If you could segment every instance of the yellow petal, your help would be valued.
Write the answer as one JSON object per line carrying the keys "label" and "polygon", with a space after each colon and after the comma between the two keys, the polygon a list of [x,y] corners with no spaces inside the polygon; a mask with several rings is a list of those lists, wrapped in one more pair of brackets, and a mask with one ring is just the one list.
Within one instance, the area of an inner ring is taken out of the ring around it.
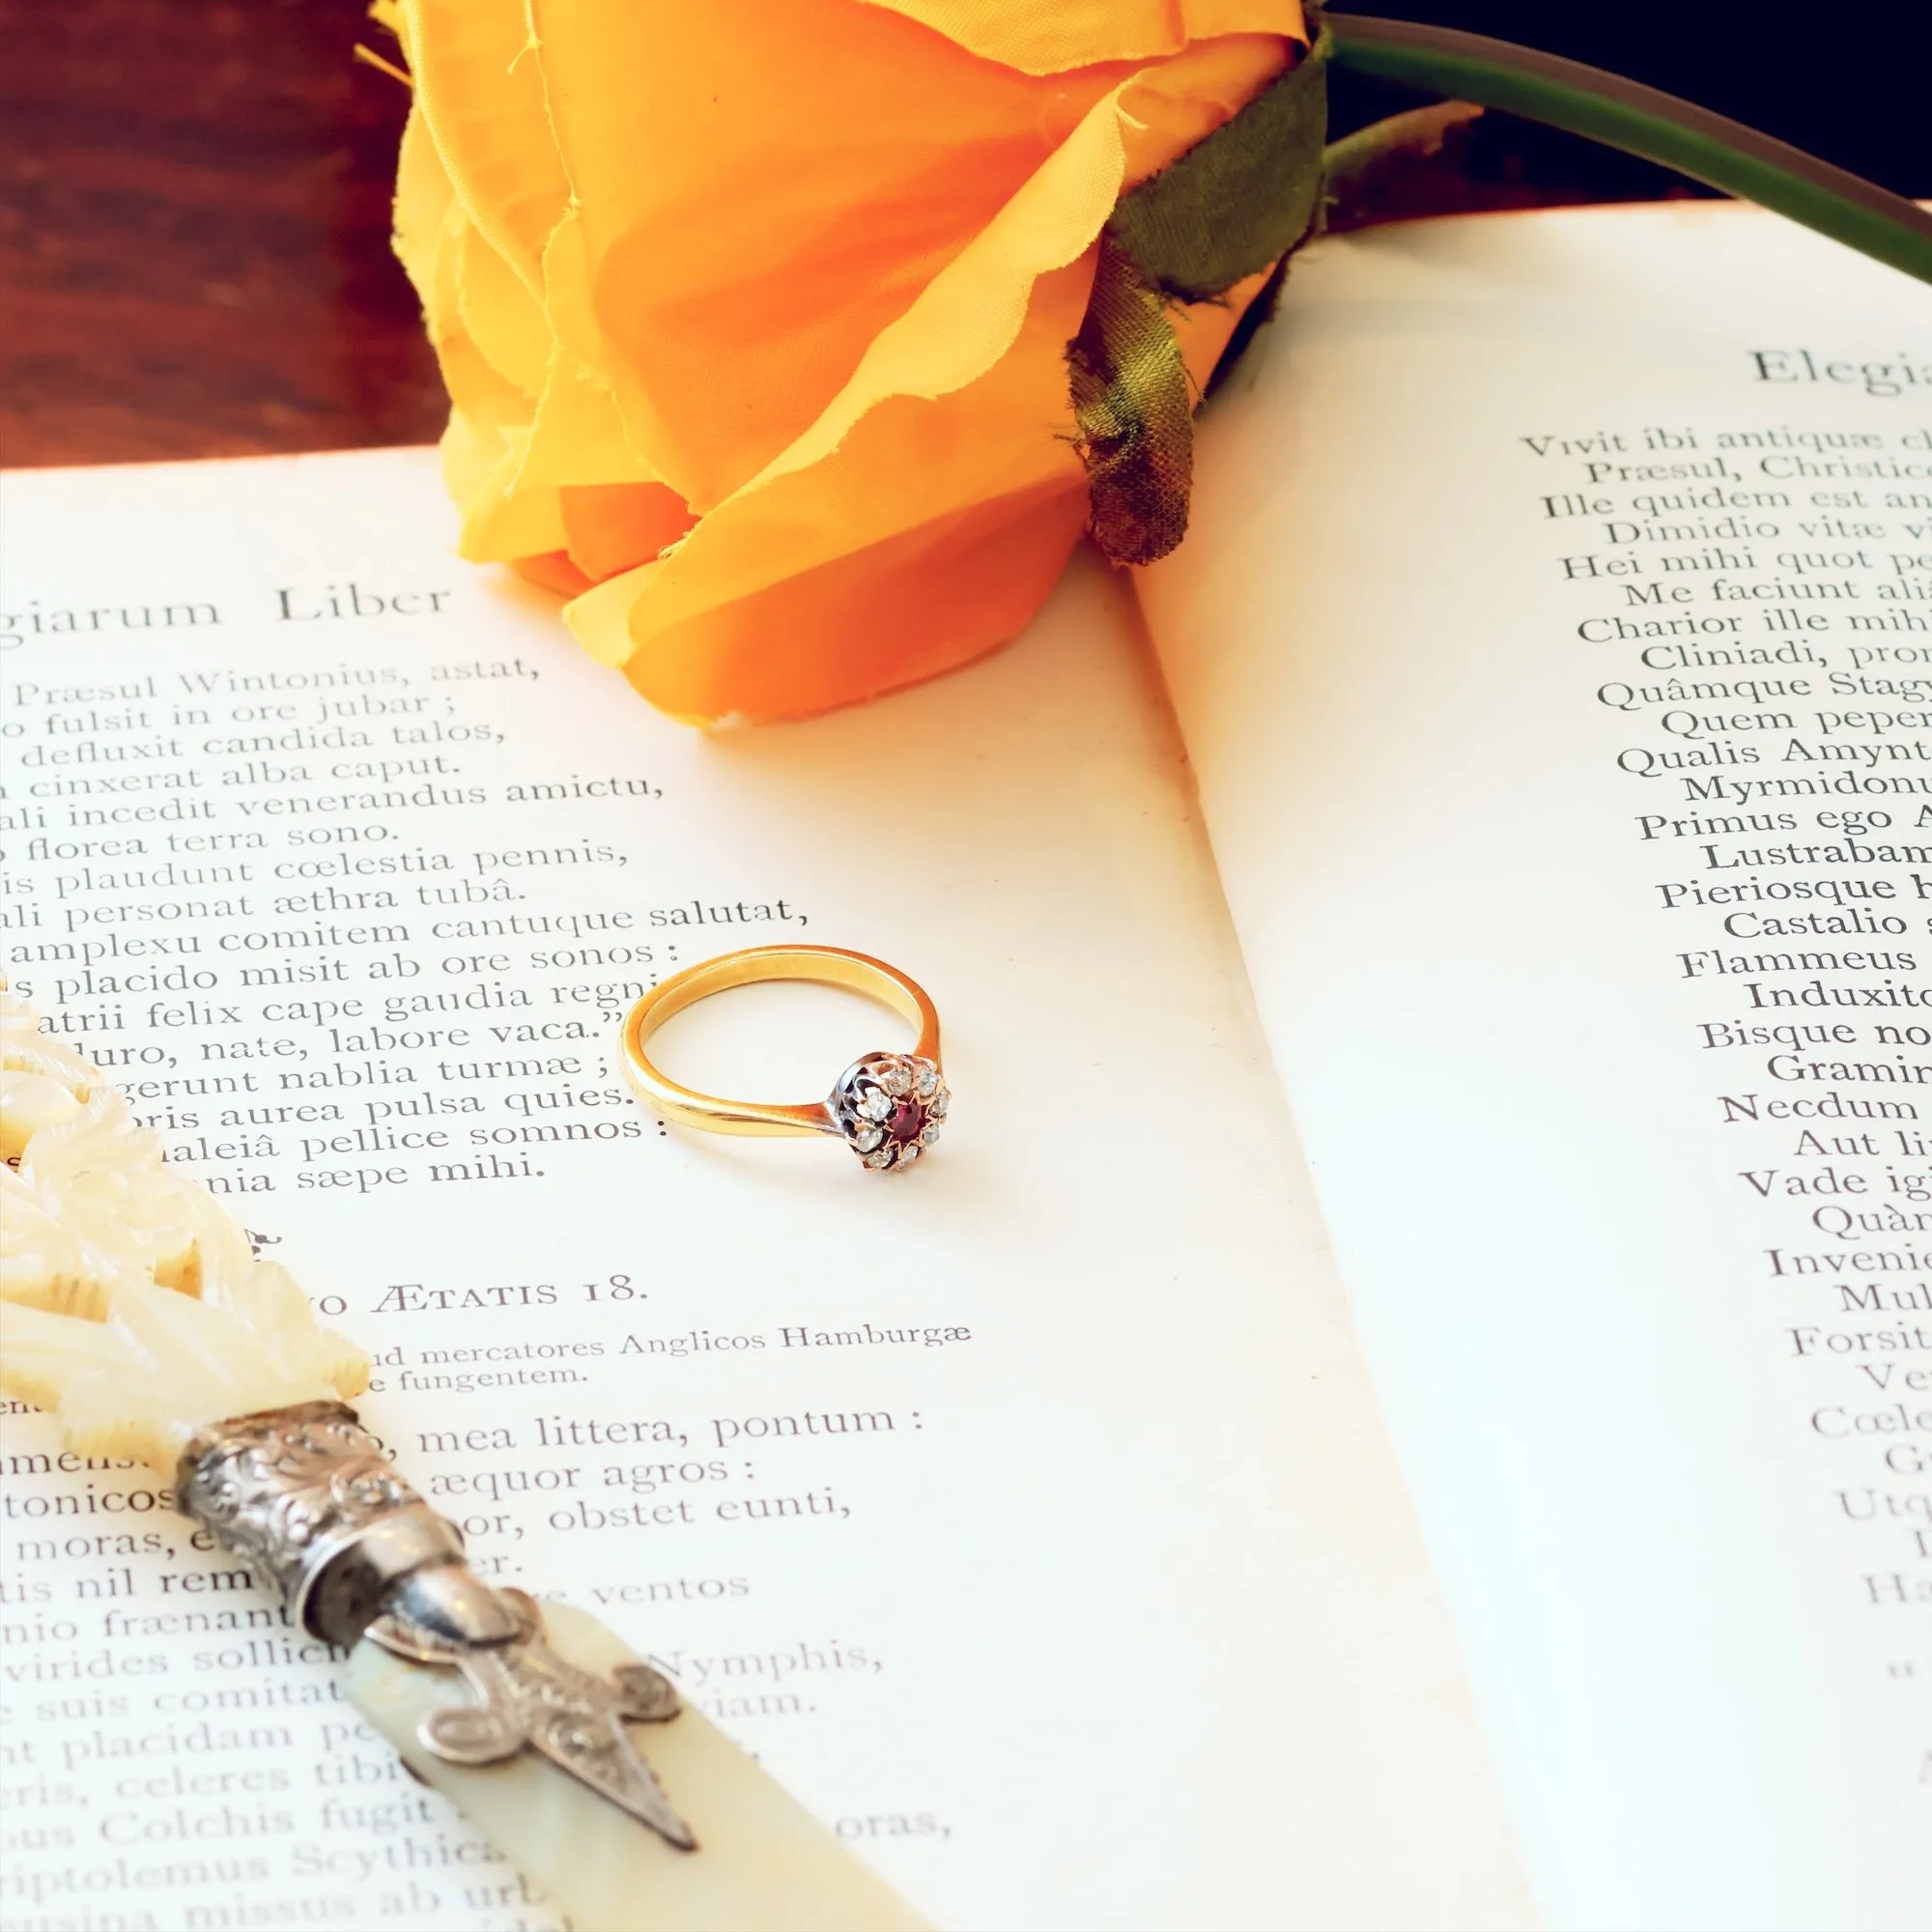
{"label": "yellow petal", "polygon": [[700,511],[722,501],[807,429],[850,378],[869,345],[984,228],[1130,70],[1099,68],[1042,81],[990,64],[893,12],[845,0],[714,0],[680,10],[670,60],[665,9],[629,0],[582,0],[540,12],[541,58],[560,151],[577,190],[589,310],[629,439],[657,474]]}
{"label": "yellow petal", "polygon": [[570,186],[552,134],[544,83],[523,0],[403,0],[406,45],[410,51],[415,101],[468,215],[535,298],[541,295],[541,259],[545,241],[569,203]]}
{"label": "yellow petal", "polygon": [[564,488],[558,493],[570,560],[593,582],[657,559],[661,552],[686,535],[695,522],[682,500],[664,484],[651,482]]}
{"label": "yellow petal", "polygon": [[1299,0],[870,0],[919,21],[980,56],[1036,75],[1110,61],[1149,59],[1176,52],[1184,45],[1224,34],[1261,32],[1305,41],[1308,35]]}
{"label": "yellow petal", "polygon": [[552,331],[540,302],[517,275],[509,263],[473,224],[465,223],[456,252],[456,294],[462,324],[478,354],[533,406],[545,386],[553,351]]}
{"label": "yellow petal", "polygon": [[476,425],[459,410],[453,412],[440,447],[445,487],[464,512],[458,553],[472,560],[493,560],[562,550],[567,540],[556,489],[512,491],[527,433],[507,432],[499,426]]}
{"label": "yellow petal", "polygon": [[[1082,256],[1115,206],[1131,162],[1146,169],[1210,131],[1277,70],[1284,53],[1278,43],[1258,39],[1191,49],[1177,61],[1135,76],[1096,103],[1072,133],[951,265],[931,281],[907,312],[874,338],[855,374],[816,422],[767,468],[750,488],[824,461],[866,413],[894,396],[942,396],[974,382],[1009,351],[1019,331],[1037,278]],[[1205,95],[1189,84],[1197,71],[1210,76],[1216,91]],[[1056,381],[1065,388],[1065,373],[1055,353]]]}
{"label": "yellow petal", "polygon": [[554,229],[544,254],[545,310],[553,335],[553,361],[536,414],[523,476],[527,484],[605,484],[660,480],[628,437],[608,372],[609,358],[591,308],[589,272],[581,215],[573,209]]}
{"label": "yellow petal", "polygon": [[448,177],[418,105],[412,104],[401,138],[393,216],[393,245],[423,304],[435,340],[435,320],[430,313],[435,292],[435,255],[455,197]]}
{"label": "yellow petal", "polygon": [[1122,93],[1121,116],[1126,158],[1122,182],[1123,192],[1168,165],[1234,116],[1302,51],[1298,43],[1264,35],[1234,35],[1193,44],[1175,57],[1142,70]]}
{"label": "yellow petal", "polygon": [[857,699],[960,664],[1014,635],[1044,594],[1085,520],[1084,473],[1073,446],[1062,354],[1084,306],[1093,268],[1087,258],[1039,278],[1018,342],[975,383],[938,397],[896,396],[865,413],[832,455],[810,468],[775,475],[706,515],[670,557],[597,586],[565,611],[580,638],[604,661],[617,664],[652,702],[686,719],[792,717]]}

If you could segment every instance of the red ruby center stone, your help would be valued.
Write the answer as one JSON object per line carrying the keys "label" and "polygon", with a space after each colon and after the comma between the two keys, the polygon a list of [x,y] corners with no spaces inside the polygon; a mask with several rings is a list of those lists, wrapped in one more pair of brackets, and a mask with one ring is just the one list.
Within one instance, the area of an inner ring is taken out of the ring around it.
{"label": "red ruby center stone", "polygon": [[919,1140],[925,1122],[925,1110],[915,1098],[907,1097],[897,1101],[885,1123],[886,1132],[895,1142],[907,1143]]}

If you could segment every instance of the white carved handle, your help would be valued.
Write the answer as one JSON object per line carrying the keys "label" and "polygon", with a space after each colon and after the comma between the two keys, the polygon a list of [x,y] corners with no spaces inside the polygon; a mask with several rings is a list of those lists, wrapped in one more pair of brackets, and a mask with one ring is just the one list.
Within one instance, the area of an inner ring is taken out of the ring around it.
{"label": "white carved handle", "polygon": [[[426,1719],[472,1702],[460,1674],[412,1664],[366,1637],[351,1656],[348,1683],[351,1701],[426,1783],[447,1796],[508,1859],[537,1882],[567,1913],[574,1932],[920,1932],[928,1924],[767,1774],[688,1703],[671,1721],[652,1725],[640,1742],[654,1771],[697,1840],[696,1852],[680,1851],[540,1756],[527,1751],[493,1764],[460,1765],[435,1753],[421,1735]],[[581,1668],[602,1678],[638,1660],[615,1635],[589,1615],[554,1603],[542,1606],[549,1644]]]}
{"label": "white carved handle", "polygon": [[216,1419],[302,1403],[353,1397],[367,1384],[367,1360],[349,1342],[316,1324],[305,1296],[280,1265],[256,1261],[249,1238],[199,1182],[164,1161],[160,1139],[136,1120],[107,1078],[43,1026],[31,1007],[0,981],[0,1299],[8,1303],[0,1390],[54,1413],[67,1448],[81,1455],[137,1457],[167,1482],[194,1431]]}

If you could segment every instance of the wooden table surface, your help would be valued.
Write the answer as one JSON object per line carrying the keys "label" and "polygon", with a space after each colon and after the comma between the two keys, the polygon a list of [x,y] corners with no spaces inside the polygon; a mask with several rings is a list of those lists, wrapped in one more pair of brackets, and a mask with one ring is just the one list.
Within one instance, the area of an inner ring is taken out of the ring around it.
{"label": "wooden table surface", "polygon": [[0,235],[0,459],[16,466],[271,452],[434,440],[445,408],[412,292],[389,252],[389,187],[408,89],[352,59],[354,43],[380,38],[356,0],[5,0],[0,108],[6,146]]}
{"label": "wooden table surface", "polygon": [[[440,433],[444,404],[412,293],[389,252],[389,181],[408,99],[405,85],[353,60],[355,43],[387,43],[359,0],[0,0],[0,463],[27,466],[256,453],[430,440]],[[1687,192],[1662,171],[1493,115],[1438,162],[1388,182],[1354,218]],[[1410,102],[1353,83],[1337,90],[1343,127]]]}

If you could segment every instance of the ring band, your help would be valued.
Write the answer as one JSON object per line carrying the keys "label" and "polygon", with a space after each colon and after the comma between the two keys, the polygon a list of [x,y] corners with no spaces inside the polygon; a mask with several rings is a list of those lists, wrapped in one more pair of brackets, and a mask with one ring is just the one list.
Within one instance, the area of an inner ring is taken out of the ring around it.
{"label": "ring band", "polygon": [[[639,1097],[664,1119],[690,1127],[734,1135],[783,1137],[827,1133],[844,1139],[868,1170],[880,1172],[911,1166],[935,1143],[951,1101],[940,1065],[938,1012],[923,988],[895,968],[868,955],[830,947],[784,945],[744,950],[699,963],[668,979],[640,999],[627,1015],[623,1037],[625,1071]],[[681,1086],[657,1069],[644,1051],[645,1043],[666,1021],[699,1001],[739,986],[770,980],[802,980],[839,986],[867,995],[895,1011],[918,1031],[912,1052],[869,1052],[844,1070],[825,1100],[799,1104],[766,1104],[722,1098]]]}

